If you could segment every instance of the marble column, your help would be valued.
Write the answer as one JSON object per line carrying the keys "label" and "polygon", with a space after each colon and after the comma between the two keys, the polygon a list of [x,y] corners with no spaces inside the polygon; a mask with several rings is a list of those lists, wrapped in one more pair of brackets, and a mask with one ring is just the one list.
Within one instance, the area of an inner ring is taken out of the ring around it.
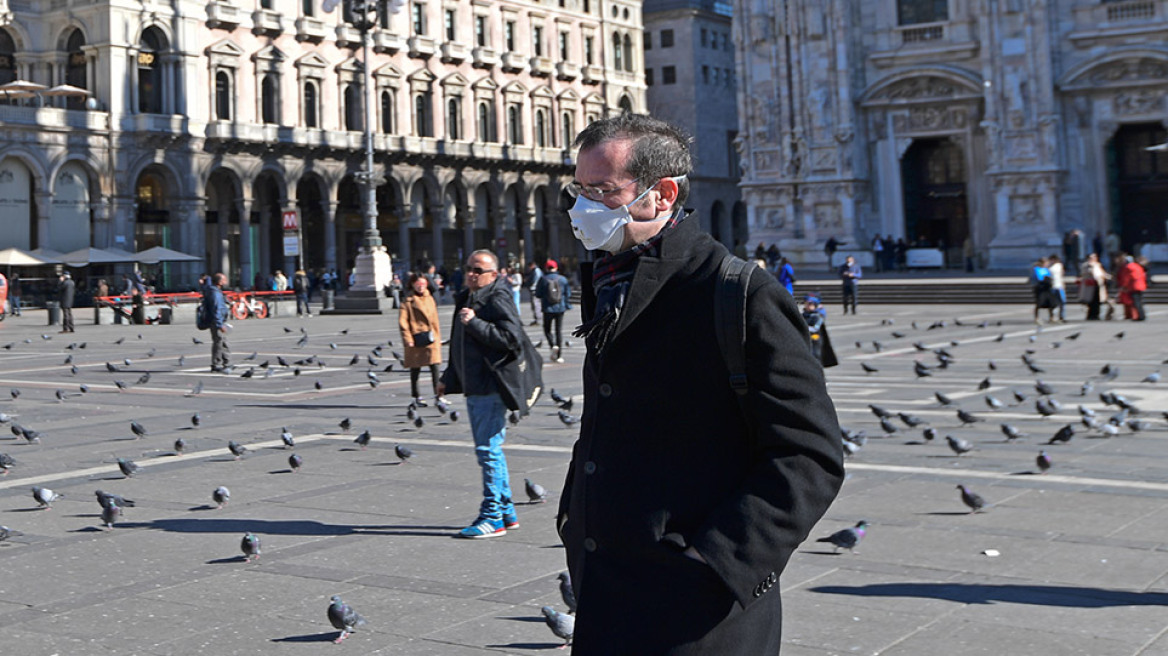
{"label": "marble column", "polygon": [[241,286],[249,286],[253,280],[252,246],[251,227],[251,207],[253,202],[251,198],[246,195],[239,199],[237,209],[240,217],[239,224],[240,233],[239,240],[239,254],[240,280]]}
{"label": "marble column", "polygon": [[347,271],[341,271],[338,266],[337,249],[337,236],[336,213],[339,203],[327,200],[322,202],[322,208],[325,227],[324,232],[325,242],[324,247],[325,263],[327,268],[332,269],[337,269],[339,275],[343,275],[347,276]]}

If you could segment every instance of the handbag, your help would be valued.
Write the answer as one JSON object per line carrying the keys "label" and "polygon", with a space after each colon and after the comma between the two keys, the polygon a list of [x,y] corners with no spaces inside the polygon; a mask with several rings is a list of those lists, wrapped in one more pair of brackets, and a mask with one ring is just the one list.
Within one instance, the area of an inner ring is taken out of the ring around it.
{"label": "handbag", "polygon": [[492,362],[487,358],[487,366],[495,375],[500,396],[507,408],[526,416],[534,405],[542,393],[542,357],[524,332],[519,331],[519,352],[510,352],[498,361]]}
{"label": "handbag", "polygon": [[423,331],[425,332],[414,333],[412,336],[413,342],[415,347],[425,347],[434,343],[433,331]]}

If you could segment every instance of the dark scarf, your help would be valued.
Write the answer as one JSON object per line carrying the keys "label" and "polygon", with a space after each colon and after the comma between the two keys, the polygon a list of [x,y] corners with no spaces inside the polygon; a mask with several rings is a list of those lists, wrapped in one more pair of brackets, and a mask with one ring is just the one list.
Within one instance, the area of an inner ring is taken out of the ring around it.
{"label": "dark scarf", "polygon": [[573,336],[584,338],[593,352],[600,356],[618,326],[622,310],[638,264],[642,255],[660,256],[662,238],[686,217],[685,211],[678,211],[655,236],[620,253],[605,256],[596,261],[593,274],[593,286],[597,298],[594,318],[573,330]]}

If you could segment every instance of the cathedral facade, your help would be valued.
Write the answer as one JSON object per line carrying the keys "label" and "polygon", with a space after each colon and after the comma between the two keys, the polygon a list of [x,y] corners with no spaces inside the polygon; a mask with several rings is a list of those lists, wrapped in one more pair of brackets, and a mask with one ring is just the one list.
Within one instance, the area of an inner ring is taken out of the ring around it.
{"label": "cathedral facade", "polygon": [[832,237],[853,249],[866,250],[878,234],[943,249],[956,262],[968,237],[983,265],[993,268],[1015,267],[1059,250],[1066,231],[1080,228],[1089,239],[1115,231],[1125,248],[1164,241],[1168,210],[1168,153],[1146,150],[1168,140],[1168,0],[1008,0],[981,2],[974,0],[739,0],[735,5],[741,127],[738,145],[752,241],[775,242],[802,260],[822,259],[823,244]]}

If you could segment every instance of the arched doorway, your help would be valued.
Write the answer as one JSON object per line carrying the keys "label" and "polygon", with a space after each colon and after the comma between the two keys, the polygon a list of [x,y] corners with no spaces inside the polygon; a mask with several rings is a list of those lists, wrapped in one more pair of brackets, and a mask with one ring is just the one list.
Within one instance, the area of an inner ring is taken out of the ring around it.
{"label": "arched doorway", "polygon": [[62,166],[55,179],[50,213],[48,242],[53,249],[64,253],[91,246],[90,181],[87,171],[75,161]]}
{"label": "arched doorway", "polygon": [[401,203],[395,184],[387,182],[376,188],[377,218],[377,226],[383,244],[391,255],[393,264],[396,270],[400,262],[401,242],[399,233],[400,219],[399,214]]}
{"label": "arched doorway", "polygon": [[424,263],[433,263],[435,258],[433,239],[433,209],[429,190],[424,179],[419,179],[414,184],[411,192],[409,226],[408,234],[410,245],[411,266],[416,270]]}
{"label": "arched doorway", "polygon": [[[303,266],[314,269],[326,267],[326,222],[324,212],[324,203],[323,182],[315,175],[307,175],[298,182],[296,189],[297,206],[300,214],[303,252]],[[337,272],[344,275],[346,269]],[[341,280],[348,280],[343,275]]]}
{"label": "arched doorway", "polygon": [[523,208],[520,191],[517,185],[511,185],[504,194],[504,212],[502,237],[503,241],[498,244],[495,251],[500,260],[502,266],[509,266],[518,261],[524,251]]}
{"label": "arched doorway", "polygon": [[338,262],[343,262],[346,270],[355,267],[355,258],[359,254],[364,234],[364,223],[363,210],[365,194],[365,188],[357,182],[354,176],[350,175],[342,179],[339,185],[337,195],[338,201],[336,215],[336,223],[339,234],[339,245]]}
{"label": "arched doorway", "polygon": [[1148,152],[1147,147],[1168,142],[1168,130],[1160,123],[1122,125],[1109,144],[1107,152],[1111,216],[1111,229],[1120,236],[1122,248],[1130,253],[1137,244],[1166,242],[1166,224],[1168,220],[1168,151]]}
{"label": "arched doorway", "polygon": [[967,181],[964,149],[956,142],[947,138],[915,139],[901,161],[901,168],[904,205],[905,237],[910,244],[944,248],[960,246],[969,234],[969,224],[966,189]]}
{"label": "arched doorway", "polygon": [[471,242],[470,247],[471,251],[482,249],[493,249],[494,229],[493,220],[495,201],[488,184],[481,184],[475,190],[474,194],[475,202]]}
{"label": "arched doorway", "polygon": [[253,251],[251,260],[255,265],[255,275],[252,281],[243,281],[245,285],[263,286],[257,283],[276,270],[280,270],[288,275],[297,268],[298,260],[296,256],[284,256],[284,234],[282,218],[283,202],[280,183],[275,173],[269,171],[261,174],[254,184],[251,222],[250,227],[253,233],[251,241]]}
{"label": "arched doorway", "polygon": [[[225,273],[233,285],[252,283],[240,280],[240,219],[237,199],[241,197],[240,181],[232,171],[221,168],[213,172],[207,181],[205,230],[206,258],[214,271]],[[148,170],[141,178],[138,186],[139,206],[138,249],[160,244],[149,242],[144,244],[142,235],[158,230],[167,240],[170,226],[160,225],[168,221],[168,214],[163,210],[153,210],[148,214],[144,214],[143,198],[160,192],[154,185],[161,180]]]}
{"label": "arched doorway", "polygon": [[467,213],[466,198],[466,190],[459,182],[455,181],[448,184],[444,193],[442,210],[443,214],[441,227],[442,233],[442,251],[436,264],[441,268],[447,268],[460,266],[462,261],[463,241],[460,233],[461,227],[461,221],[465,219]]}

